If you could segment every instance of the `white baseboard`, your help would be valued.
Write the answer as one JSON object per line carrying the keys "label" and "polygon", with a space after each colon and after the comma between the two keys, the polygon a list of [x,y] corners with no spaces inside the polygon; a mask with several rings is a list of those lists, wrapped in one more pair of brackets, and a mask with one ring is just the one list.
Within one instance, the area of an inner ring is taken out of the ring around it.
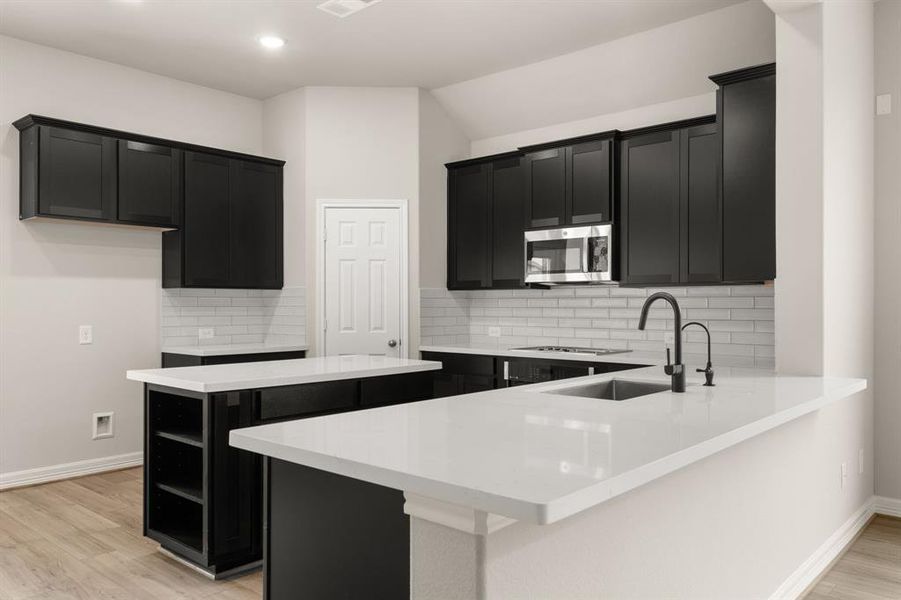
{"label": "white baseboard", "polygon": [[143,451],[131,453],[56,465],[0,474],[0,491],[9,489],[54,481],[142,465],[143,461]]}
{"label": "white baseboard", "polygon": [[893,498],[878,496],[873,497],[873,508],[875,513],[901,518],[901,500]]}
{"label": "white baseboard", "polygon": [[815,580],[829,567],[833,560],[841,554],[868,522],[874,513],[874,497],[862,506],[809,557],[796,571],[791,574],[775,592],[771,595],[770,600],[794,600],[800,597]]}

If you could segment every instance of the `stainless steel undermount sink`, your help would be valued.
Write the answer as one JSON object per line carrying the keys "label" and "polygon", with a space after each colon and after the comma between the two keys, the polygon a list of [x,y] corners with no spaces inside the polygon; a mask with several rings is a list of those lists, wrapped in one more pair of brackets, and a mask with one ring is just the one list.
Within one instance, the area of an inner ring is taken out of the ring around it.
{"label": "stainless steel undermount sink", "polygon": [[548,390],[544,393],[560,395],[573,396],[619,401],[669,390],[671,389],[670,383],[643,382],[620,379],[612,379],[604,381],[554,390]]}

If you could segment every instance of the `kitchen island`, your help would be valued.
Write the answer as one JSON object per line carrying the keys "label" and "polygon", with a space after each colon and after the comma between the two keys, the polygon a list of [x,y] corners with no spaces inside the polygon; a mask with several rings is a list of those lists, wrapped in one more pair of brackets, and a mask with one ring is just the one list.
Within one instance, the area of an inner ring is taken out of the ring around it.
{"label": "kitchen island", "polygon": [[[267,469],[265,563],[266,598],[290,598],[300,585],[315,597],[355,597],[367,589],[372,597],[454,598],[561,597],[681,597],[729,597],[728,582],[743,557],[742,548],[698,546],[722,565],[698,560],[674,547],[660,553],[667,536],[692,535],[687,526],[742,529],[749,536],[768,536],[767,525],[731,520],[728,502],[747,501],[748,488],[765,480],[790,492],[799,460],[819,460],[806,454],[815,438],[810,419],[827,406],[867,388],[864,379],[780,376],[760,370],[720,369],[716,387],[701,386],[703,379],[691,372],[685,394],[660,391],[618,402],[573,394],[596,394],[602,383],[615,378],[661,385],[670,382],[659,366],[440,399],[361,412],[234,430],[230,437],[232,446],[264,455]],[[769,581],[746,564],[752,587],[773,591]],[[341,541],[308,548],[314,535]],[[756,557],[766,572],[768,557]],[[653,581],[642,576],[645,572],[657,572]],[[776,461],[776,473],[765,472]]]}
{"label": "kitchen island", "polygon": [[431,398],[432,372],[442,367],[440,362],[372,356],[330,356],[303,359],[127,371],[127,378],[144,383],[145,421],[144,534],[160,543],[162,551],[213,578],[225,577],[260,566],[262,530],[262,466],[259,456],[228,447],[228,433],[235,428],[339,413]]}

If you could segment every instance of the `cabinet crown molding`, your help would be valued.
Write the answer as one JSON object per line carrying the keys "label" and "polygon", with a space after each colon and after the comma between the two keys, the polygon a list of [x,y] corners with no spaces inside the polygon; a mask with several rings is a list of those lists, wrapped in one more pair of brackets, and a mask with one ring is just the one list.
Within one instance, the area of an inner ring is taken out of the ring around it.
{"label": "cabinet crown molding", "polygon": [[284,166],[285,161],[277,159],[253,155],[183,142],[150,136],[87,124],[34,114],[29,114],[13,122],[13,126],[21,132],[36,125],[55,127],[64,129],[148,144],[165,146],[190,151],[207,153],[226,157],[252,161],[277,166]]}
{"label": "cabinet crown molding", "polygon": [[719,86],[721,86],[772,75],[776,74],[776,63],[766,63],[709,76],[709,79]]}

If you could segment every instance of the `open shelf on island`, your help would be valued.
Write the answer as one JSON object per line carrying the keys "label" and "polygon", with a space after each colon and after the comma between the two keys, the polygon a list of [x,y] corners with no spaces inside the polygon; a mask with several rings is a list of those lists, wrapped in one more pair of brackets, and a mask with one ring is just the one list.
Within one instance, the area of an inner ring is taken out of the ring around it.
{"label": "open shelf on island", "polygon": [[166,429],[157,429],[155,435],[162,438],[194,446],[199,448],[203,448],[203,437],[202,432],[175,426],[172,426]]}

